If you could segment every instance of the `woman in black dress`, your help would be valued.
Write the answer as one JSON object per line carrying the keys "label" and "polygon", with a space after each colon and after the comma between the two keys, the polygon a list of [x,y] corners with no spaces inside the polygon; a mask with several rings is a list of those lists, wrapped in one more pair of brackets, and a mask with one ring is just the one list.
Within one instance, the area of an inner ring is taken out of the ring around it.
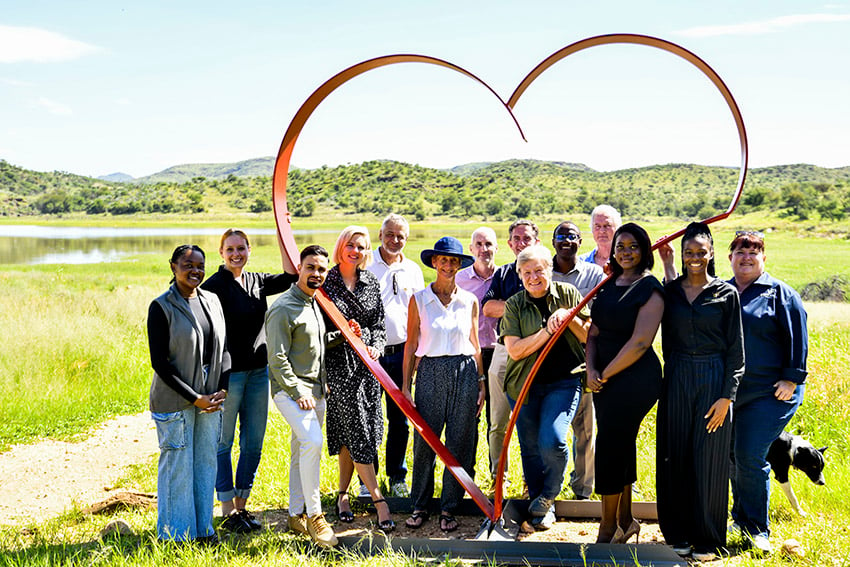
{"label": "woman in black dress", "polygon": [[[331,342],[326,352],[326,366],[328,386],[326,424],[329,455],[339,455],[339,479],[338,512],[341,521],[350,523],[353,519],[348,498],[348,490],[354,469],[369,491],[378,513],[378,527],[386,533],[395,529],[388,506],[378,487],[374,465],[383,436],[383,420],[380,384],[349,344],[342,342]],[[383,352],[386,340],[384,311],[377,277],[365,268],[371,257],[371,245],[367,229],[359,226],[349,226],[342,231],[333,250],[333,260],[337,263],[329,272],[323,288],[346,319],[355,321],[359,326],[361,337],[373,359],[377,359]],[[328,322],[328,328],[333,328],[333,323]]]}
{"label": "woman in black dress", "polygon": [[[705,561],[714,559],[725,546],[729,485],[729,461],[732,426],[731,406],[744,370],[743,332],[739,296],[734,286],[714,277],[713,242],[710,231],[704,223],[690,223],[682,238],[683,275],[665,285],[665,308],[662,326],[663,351],[665,364],[663,388],[659,404],[657,435],[657,496],[659,524],[666,541],[681,555],[693,554],[694,559]],[[671,248],[659,249],[662,259],[669,254]]]}
{"label": "woman in black dress", "polygon": [[613,253],[610,263],[612,276],[598,292],[591,310],[592,323],[587,342],[587,381],[593,395],[598,430],[596,442],[596,492],[602,496],[603,511],[597,539],[598,543],[624,543],[633,536],[639,537],[640,525],[633,517],[631,507],[632,485],[636,480],[636,440],[641,422],[659,398],[661,383],[661,365],[652,347],[664,310],[663,288],[658,280],[649,272],[654,265],[650,240],[645,230],[634,223],[627,223],[615,232]]}

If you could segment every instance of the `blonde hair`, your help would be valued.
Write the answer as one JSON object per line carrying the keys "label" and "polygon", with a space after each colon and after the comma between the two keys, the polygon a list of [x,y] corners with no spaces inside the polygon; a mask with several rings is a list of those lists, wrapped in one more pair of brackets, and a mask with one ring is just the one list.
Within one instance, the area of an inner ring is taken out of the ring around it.
{"label": "blonde hair", "polygon": [[339,265],[345,245],[358,235],[363,236],[366,242],[366,249],[363,258],[357,267],[363,269],[371,262],[372,254],[372,248],[369,233],[365,227],[356,225],[350,225],[341,232],[335,244],[332,255],[333,262]]}
{"label": "blonde hair", "polygon": [[244,239],[246,244],[249,249],[250,247],[250,243],[247,235],[243,230],[232,228],[228,228],[223,234],[220,240],[220,246],[219,250],[223,249],[226,239],[233,235],[236,235]]}

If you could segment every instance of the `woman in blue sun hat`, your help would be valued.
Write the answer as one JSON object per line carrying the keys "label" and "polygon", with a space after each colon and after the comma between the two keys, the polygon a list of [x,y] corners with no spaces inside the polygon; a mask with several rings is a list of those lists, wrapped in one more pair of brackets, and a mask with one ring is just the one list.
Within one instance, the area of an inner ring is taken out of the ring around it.
{"label": "woman in blue sun hat", "polygon": [[[474,258],[463,253],[463,246],[457,238],[447,236],[438,240],[432,248],[420,253],[423,264],[436,270],[436,280],[411,298],[408,313],[408,336],[405,344],[403,364],[403,393],[415,406],[433,432],[439,437],[445,428],[445,445],[470,476],[474,475],[476,436],[469,434],[476,426],[476,419],[481,410],[485,396],[483,367],[477,331],[480,307],[476,296],[456,286],[455,275],[460,269],[473,264]],[[429,517],[427,506],[434,492],[435,453],[419,434],[414,433],[412,496],[414,511],[406,523],[408,528],[418,529]],[[463,498],[464,490],[447,469],[443,472],[443,488],[441,494],[440,529],[446,532],[455,531],[459,524],[453,514]],[[412,394],[411,386],[415,383],[417,388]]]}

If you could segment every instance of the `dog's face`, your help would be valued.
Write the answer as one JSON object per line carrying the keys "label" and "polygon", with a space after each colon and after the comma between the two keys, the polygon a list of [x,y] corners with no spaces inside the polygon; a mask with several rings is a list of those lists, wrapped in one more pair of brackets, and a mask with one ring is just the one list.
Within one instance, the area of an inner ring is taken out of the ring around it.
{"label": "dog's face", "polygon": [[828,447],[817,449],[808,443],[798,447],[793,456],[792,466],[806,474],[812,482],[818,485],[824,485],[823,469],[825,465],[824,453]]}

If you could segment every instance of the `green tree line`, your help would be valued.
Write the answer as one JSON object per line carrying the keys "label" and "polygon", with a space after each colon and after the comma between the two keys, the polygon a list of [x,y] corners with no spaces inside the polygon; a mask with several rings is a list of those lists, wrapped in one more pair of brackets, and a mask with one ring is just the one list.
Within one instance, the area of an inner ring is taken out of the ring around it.
{"label": "green tree line", "polygon": [[[287,194],[290,211],[296,216],[309,217],[327,212],[384,214],[393,210],[421,220],[428,217],[502,219],[553,213],[588,213],[597,203],[609,203],[631,217],[658,215],[701,219],[726,209],[737,184],[738,169],[687,164],[671,164],[604,172],[595,171],[578,164],[524,160],[472,164],[446,171],[393,161],[374,160],[358,164],[289,171]],[[63,172],[42,173],[26,170],[0,160],[0,215],[11,216],[75,213],[124,215],[137,213],[260,212],[271,211],[271,177],[231,175],[213,180],[199,175],[183,182],[127,183],[103,181]],[[739,211],[768,211],[796,219],[844,220],[850,213],[850,167],[830,169],[800,164],[751,169]]]}

